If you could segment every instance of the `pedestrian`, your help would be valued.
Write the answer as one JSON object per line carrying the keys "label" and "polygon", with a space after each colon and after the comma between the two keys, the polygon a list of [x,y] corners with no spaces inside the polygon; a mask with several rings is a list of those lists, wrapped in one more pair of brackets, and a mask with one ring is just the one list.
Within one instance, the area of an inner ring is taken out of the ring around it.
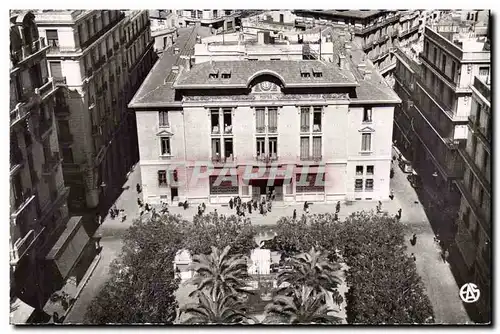
{"label": "pedestrian", "polygon": [[122,221],[121,219],[122,222],[126,221],[127,216],[125,214],[123,215],[122,216]]}
{"label": "pedestrian", "polygon": [[217,209],[214,209],[214,213],[217,218],[218,212],[217,214]]}
{"label": "pedestrian", "polygon": [[308,207],[308,205],[307,201],[305,201],[303,209],[305,211],[307,211]]}
{"label": "pedestrian", "polygon": [[143,204],[142,200],[139,198],[137,198],[137,200],[138,206],[142,208]]}
{"label": "pedestrian", "polygon": [[338,213],[335,213],[334,216],[334,221],[338,221]]}
{"label": "pedestrian", "polygon": [[410,240],[411,245],[414,246],[416,245],[417,238],[416,234],[413,234],[412,238]]}
{"label": "pedestrian", "polygon": [[402,215],[402,211],[401,207],[398,211],[398,219],[401,219]]}
{"label": "pedestrian", "polygon": [[99,213],[96,213],[96,218],[95,216],[96,222],[99,226],[101,223],[101,217]]}
{"label": "pedestrian", "polygon": [[264,215],[262,214],[264,214],[263,209],[263,205],[261,202],[259,205],[259,210],[260,214]]}
{"label": "pedestrian", "polygon": [[231,210],[233,209],[233,201],[232,197],[229,201],[229,205]]}
{"label": "pedestrian", "polygon": [[271,197],[272,201],[274,201],[276,196],[275,191],[274,189],[273,189]]}
{"label": "pedestrian", "polygon": [[258,205],[257,201],[256,200],[252,200],[253,204],[253,207],[255,211],[257,211]]}
{"label": "pedestrian", "polygon": [[295,221],[297,217],[297,214],[296,209],[294,209],[293,214],[293,220]]}
{"label": "pedestrian", "polygon": [[270,213],[272,209],[272,201],[269,201],[267,205],[267,209]]}
{"label": "pedestrian", "polygon": [[202,202],[202,207],[204,212],[206,210],[206,206],[204,202]]}
{"label": "pedestrian", "polygon": [[444,252],[444,262],[447,262],[448,261],[449,253],[448,249],[447,248]]}
{"label": "pedestrian", "polygon": [[188,202],[186,199],[183,204],[184,211],[185,210],[188,208]]}
{"label": "pedestrian", "polygon": [[140,184],[138,182],[136,185],[136,190],[138,194],[140,194],[142,189],[141,188]]}
{"label": "pedestrian", "polygon": [[263,206],[263,215],[266,216],[267,214],[267,208],[264,204]]}
{"label": "pedestrian", "polygon": [[109,213],[109,214],[112,220],[113,219],[114,221],[115,215],[115,214],[112,208],[111,210],[110,208]]}
{"label": "pedestrian", "polygon": [[336,214],[338,214],[340,210],[340,201],[338,201],[336,205]]}
{"label": "pedestrian", "polygon": [[389,196],[392,201],[394,198],[394,193],[392,189],[390,191],[390,195]]}
{"label": "pedestrian", "polygon": [[249,204],[247,205],[249,214],[252,214],[252,207],[251,203],[247,203]]}
{"label": "pedestrian", "polygon": [[414,253],[411,253],[411,258],[415,261],[416,261],[416,257]]}

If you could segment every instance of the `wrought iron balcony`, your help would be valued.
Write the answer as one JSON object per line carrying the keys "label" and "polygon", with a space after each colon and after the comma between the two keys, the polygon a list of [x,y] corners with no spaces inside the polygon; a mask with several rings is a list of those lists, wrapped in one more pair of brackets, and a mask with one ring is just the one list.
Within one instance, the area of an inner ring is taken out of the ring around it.
{"label": "wrought iron balcony", "polygon": [[18,238],[10,250],[10,264],[12,265],[16,265],[19,261],[27,252],[35,239],[35,232],[34,230],[30,230],[26,235],[20,238]]}
{"label": "wrought iron balcony", "polygon": [[270,154],[272,155],[266,154],[260,154],[255,157],[257,161],[267,163],[268,163],[279,160],[277,154]]}
{"label": "wrought iron balcony", "polygon": [[45,164],[44,162],[43,167],[42,174],[45,176],[52,175],[52,174],[57,167],[62,161],[62,157],[61,159],[60,154],[57,150],[49,156],[45,158]]}
{"label": "wrought iron balcony", "polygon": [[268,126],[268,132],[271,133],[276,133],[277,131],[277,127],[275,126]]}
{"label": "wrought iron balcony", "polygon": [[20,124],[20,121],[24,120],[29,114],[30,112],[28,108],[21,104],[18,104],[14,110],[10,111],[10,125],[13,126],[16,124]]}
{"label": "wrought iron balcony", "polygon": [[15,212],[11,215],[14,219],[15,218],[19,215],[30,202],[34,196],[32,190],[30,189],[25,189],[21,190],[21,194],[18,196],[14,196],[14,200]]}
{"label": "wrought iron balcony", "polygon": [[320,161],[322,160],[322,156],[310,155],[301,155],[300,158],[301,161]]}
{"label": "wrought iron balcony", "polygon": [[33,42],[27,45],[22,46],[20,50],[18,50],[11,52],[11,60],[14,66],[26,60],[39,52],[49,48],[49,46],[45,42],[45,37],[41,37]]}
{"label": "wrought iron balcony", "polygon": [[300,127],[301,131],[302,132],[310,132],[310,126],[308,125],[303,125]]}
{"label": "wrought iron balcony", "polygon": [[257,126],[256,128],[256,132],[259,133],[264,133],[265,131],[265,126]]}

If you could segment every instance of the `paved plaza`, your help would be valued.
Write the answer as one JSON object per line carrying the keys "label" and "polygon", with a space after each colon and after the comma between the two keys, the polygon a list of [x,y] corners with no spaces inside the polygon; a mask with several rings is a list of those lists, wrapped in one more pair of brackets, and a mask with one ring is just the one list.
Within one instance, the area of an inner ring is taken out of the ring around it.
{"label": "paved plaza", "polygon": [[[434,309],[436,322],[453,324],[469,322],[469,318],[459,297],[459,289],[452,274],[448,263],[443,262],[438,246],[434,241],[434,234],[423,208],[414,190],[400,169],[396,167],[394,177],[391,181],[391,187],[394,191],[395,198],[391,201],[383,202],[382,209],[392,215],[396,214],[398,209],[402,207],[402,216],[401,223],[405,225],[406,237],[409,253],[415,253],[417,269],[426,287],[427,293]],[[123,191],[116,204],[119,209],[123,209],[128,218],[123,222],[117,218],[113,219],[106,217],[98,233],[102,236],[101,242],[102,248],[101,260],[67,318],[65,323],[81,323],[88,305],[108,278],[109,265],[121,250],[121,238],[125,230],[131,225],[133,218],[138,216],[137,193],[134,185],[140,182],[140,171],[137,165],[129,176]],[[275,206],[265,217],[256,212],[248,216],[254,225],[274,225],[281,216],[291,216],[295,208],[299,217],[302,213],[303,204],[286,206]],[[378,202],[354,202],[350,205],[342,204],[339,218],[341,219],[353,212],[363,210],[375,210]],[[180,214],[187,219],[191,219],[198,211],[195,205],[185,210],[181,207],[170,206],[170,213]],[[311,205],[311,214],[320,213],[335,212],[335,204],[315,204]],[[220,214],[234,214],[236,210],[232,210],[227,206],[215,206],[207,205],[207,212],[216,210]],[[414,232],[417,236],[417,242],[415,246],[410,246],[409,239]]]}

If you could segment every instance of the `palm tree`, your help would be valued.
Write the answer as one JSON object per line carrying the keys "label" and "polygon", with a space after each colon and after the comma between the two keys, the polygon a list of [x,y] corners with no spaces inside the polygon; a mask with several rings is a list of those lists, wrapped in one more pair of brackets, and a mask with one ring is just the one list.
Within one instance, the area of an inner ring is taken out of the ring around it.
{"label": "palm tree", "polygon": [[226,246],[221,253],[218,248],[212,246],[212,253],[209,255],[197,255],[193,256],[193,262],[190,268],[196,271],[196,276],[189,281],[198,287],[195,291],[200,291],[207,289],[213,301],[215,301],[220,292],[226,295],[236,296],[240,293],[250,293],[243,288],[247,285],[245,281],[249,276],[247,270],[247,264],[245,258],[240,255],[229,256],[230,246]]}
{"label": "palm tree", "polygon": [[182,323],[189,324],[201,323],[208,324],[247,324],[251,323],[255,324],[259,321],[252,316],[247,314],[247,309],[244,302],[241,301],[233,295],[224,295],[223,291],[218,291],[214,299],[209,296],[204,292],[195,290],[194,294],[198,299],[198,303],[192,303],[185,306],[180,310],[180,316],[185,313],[191,316]]}
{"label": "palm tree", "polygon": [[287,295],[293,292],[293,290],[305,286],[310,287],[313,294],[323,294],[324,299],[329,293],[333,293],[333,300],[338,304],[342,303],[342,296],[338,293],[337,288],[341,282],[336,273],[341,267],[337,264],[332,264],[327,258],[326,254],[316,251],[313,246],[309,252],[300,254],[292,258],[288,263],[292,266],[291,270],[284,271],[278,274],[278,287],[285,283],[285,287],[281,289],[281,292]]}
{"label": "palm tree", "polygon": [[266,323],[310,324],[335,324],[340,323],[341,318],[327,314],[334,311],[324,303],[324,293],[313,293],[313,288],[306,286],[300,288],[292,289],[290,296],[279,295],[274,298],[272,303],[266,305],[266,317],[264,321]]}

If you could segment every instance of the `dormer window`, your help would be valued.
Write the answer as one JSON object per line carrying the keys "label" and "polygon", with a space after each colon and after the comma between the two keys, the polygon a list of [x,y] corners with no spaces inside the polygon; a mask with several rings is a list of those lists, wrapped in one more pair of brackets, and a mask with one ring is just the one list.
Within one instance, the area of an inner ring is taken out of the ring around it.
{"label": "dormer window", "polygon": [[301,77],[304,78],[310,78],[310,74],[309,70],[305,68],[301,68]]}
{"label": "dormer window", "polygon": [[313,69],[313,76],[316,78],[318,78],[322,77],[322,71],[318,69]]}
{"label": "dormer window", "polygon": [[229,70],[224,70],[226,71],[222,71],[221,76],[222,79],[230,79],[231,77],[231,71]]}
{"label": "dormer window", "polygon": [[211,71],[209,75],[209,78],[212,79],[217,79],[219,76],[219,70],[217,69],[215,69]]}

